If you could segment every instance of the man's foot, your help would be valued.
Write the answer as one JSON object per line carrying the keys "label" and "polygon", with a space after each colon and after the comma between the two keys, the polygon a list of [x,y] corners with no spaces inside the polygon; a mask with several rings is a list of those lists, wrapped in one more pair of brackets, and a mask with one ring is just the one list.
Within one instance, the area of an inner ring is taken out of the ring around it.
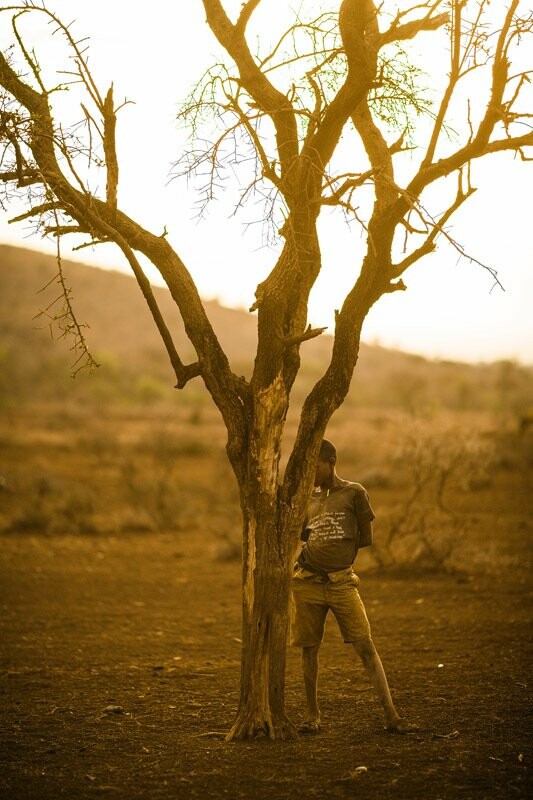
{"label": "man's foot", "polygon": [[320,720],[314,720],[313,719],[304,721],[298,728],[299,733],[304,734],[316,734],[320,731],[321,727]]}
{"label": "man's foot", "polygon": [[386,725],[385,730],[390,733],[404,735],[418,732],[419,728],[416,724],[407,722],[407,721],[401,718],[399,718],[390,722]]}

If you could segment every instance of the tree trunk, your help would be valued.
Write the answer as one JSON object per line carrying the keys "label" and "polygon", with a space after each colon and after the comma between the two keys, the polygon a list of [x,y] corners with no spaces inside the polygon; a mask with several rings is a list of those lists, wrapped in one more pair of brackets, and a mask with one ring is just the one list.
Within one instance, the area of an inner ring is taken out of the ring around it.
{"label": "tree trunk", "polygon": [[282,375],[278,374],[267,387],[253,393],[247,453],[242,456],[246,461],[245,480],[240,489],[243,520],[243,609],[240,701],[236,720],[226,740],[243,739],[263,735],[273,739],[293,738],[297,734],[284,711],[284,691],[292,553],[295,543],[293,515],[282,514],[279,496],[279,462],[281,450],[281,437],[288,407],[288,399]]}
{"label": "tree trunk", "polygon": [[291,569],[290,559],[285,558],[285,564],[277,546],[279,532],[275,530],[275,520],[265,517],[261,513],[250,516],[245,522],[244,531],[242,655],[241,653],[241,688],[239,705],[235,722],[227,737],[227,741],[265,736],[271,739],[289,739],[296,737],[296,730],[285,714],[285,681],[286,651],[288,630]]}

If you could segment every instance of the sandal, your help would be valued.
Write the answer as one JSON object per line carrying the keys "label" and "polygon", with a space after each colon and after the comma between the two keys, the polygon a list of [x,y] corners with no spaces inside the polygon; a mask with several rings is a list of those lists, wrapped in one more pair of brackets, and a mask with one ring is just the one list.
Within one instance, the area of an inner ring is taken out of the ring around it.
{"label": "sandal", "polygon": [[394,722],[387,725],[385,729],[388,733],[403,735],[415,733],[419,732],[419,728],[416,724],[407,722],[406,720],[400,718]]}
{"label": "sandal", "polygon": [[315,734],[319,732],[321,728],[320,722],[315,720],[305,720],[298,728],[298,732],[302,734]]}

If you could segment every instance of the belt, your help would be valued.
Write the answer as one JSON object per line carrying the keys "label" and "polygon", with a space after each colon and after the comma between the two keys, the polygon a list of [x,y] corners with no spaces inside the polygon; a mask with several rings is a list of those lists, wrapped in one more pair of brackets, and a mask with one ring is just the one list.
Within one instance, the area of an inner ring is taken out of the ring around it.
{"label": "belt", "polygon": [[309,573],[312,575],[315,582],[326,583],[330,582],[335,583],[347,576],[348,572],[352,573],[352,566],[328,573],[308,565],[303,565],[297,562],[294,566],[295,569],[300,569]]}

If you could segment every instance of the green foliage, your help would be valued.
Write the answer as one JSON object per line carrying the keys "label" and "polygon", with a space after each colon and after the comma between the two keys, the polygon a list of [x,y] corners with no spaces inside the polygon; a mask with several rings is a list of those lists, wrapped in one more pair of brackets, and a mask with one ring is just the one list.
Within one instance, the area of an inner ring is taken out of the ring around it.
{"label": "green foliage", "polygon": [[[216,63],[203,74],[185,102],[177,118],[188,136],[188,145],[174,167],[175,176],[194,175],[204,182],[200,190],[204,194],[200,204],[202,211],[224,183],[226,168],[237,176],[243,189],[237,210],[251,192],[262,194],[270,217],[276,209],[280,196],[276,188],[272,187],[264,168],[264,160],[271,164],[272,174],[276,171],[276,144],[272,134],[272,122],[246,91],[234,68],[222,63]],[[346,79],[347,64],[338,26],[338,9],[323,12],[309,21],[296,16],[296,21],[274,44],[261,38],[258,42],[255,58],[265,76],[277,86],[284,87],[296,113],[300,142],[304,141],[310,121],[322,117]],[[369,103],[375,118],[384,124],[384,133],[402,134],[405,145],[411,145],[415,119],[432,113],[433,102],[429,91],[427,74],[413,63],[406,50],[397,42],[382,48],[378,58],[378,78],[369,94]],[[264,153],[259,155],[258,142]]]}
{"label": "green foliage", "polygon": [[383,49],[379,59],[379,80],[369,94],[369,104],[376,117],[381,120],[389,131],[404,134],[405,145],[413,145],[414,122],[418,117],[432,114],[433,103],[428,86],[429,76],[412,62],[406,50],[397,43]]}

